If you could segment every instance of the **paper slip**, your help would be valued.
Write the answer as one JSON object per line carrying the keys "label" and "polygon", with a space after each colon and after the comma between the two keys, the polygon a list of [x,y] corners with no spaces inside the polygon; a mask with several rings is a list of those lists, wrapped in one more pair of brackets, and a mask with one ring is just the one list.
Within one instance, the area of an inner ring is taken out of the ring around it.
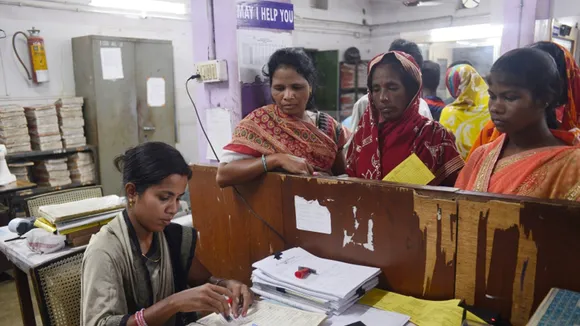
{"label": "paper slip", "polygon": [[436,179],[434,175],[415,153],[413,153],[396,167],[386,176],[383,179],[383,181],[421,185],[426,185],[434,179]]}
{"label": "paper slip", "polygon": [[378,309],[360,304],[356,304],[347,310],[346,312],[339,316],[333,316],[323,322],[322,326],[346,326],[360,321],[367,326],[403,326],[410,320],[409,316],[394,312]]}
{"label": "paper slip", "polygon": [[233,320],[232,322],[226,322],[224,318],[214,313],[190,325],[221,326],[250,326],[254,325],[261,326],[316,326],[321,324],[326,318],[326,314],[308,312],[263,301],[256,301],[247,316]]}
{"label": "paper slip", "polygon": [[[290,284],[302,289],[307,289],[311,291],[332,296],[337,300],[344,299],[355,294],[358,289],[372,278],[376,277],[380,273],[380,269],[376,268],[344,263],[342,262],[320,258],[313,255],[301,248],[293,248],[276,255],[270,256],[253,264],[252,267],[258,269],[271,278],[281,283]],[[296,278],[295,273],[301,265],[316,270],[316,274],[311,274],[305,279],[300,279]]]}
{"label": "paper slip", "polygon": [[[359,303],[384,310],[396,312],[410,316],[412,322],[419,326],[459,325],[461,325],[463,313],[464,309],[458,306],[461,300],[457,299],[442,301],[437,301],[423,300],[390,292],[374,289],[369,292],[361,299]],[[483,320],[468,312],[467,319],[472,321],[483,322]]]}

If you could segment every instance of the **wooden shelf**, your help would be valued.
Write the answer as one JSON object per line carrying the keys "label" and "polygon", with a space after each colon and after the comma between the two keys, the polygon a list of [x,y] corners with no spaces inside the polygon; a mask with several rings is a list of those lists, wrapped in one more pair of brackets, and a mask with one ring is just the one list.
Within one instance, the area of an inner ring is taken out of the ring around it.
{"label": "wooden shelf", "polygon": [[93,186],[97,184],[93,182],[87,183],[72,183],[68,185],[51,187],[44,187],[40,186],[35,188],[30,189],[16,192],[15,196],[19,197],[30,196],[38,195],[55,191],[70,189],[75,188],[89,186]]}
{"label": "wooden shelf", "polygon": [[65,154],[81,152],[90,151],[94,151],[96,147],[92,145],[88,145],[84,146],[62,149],[51,150],[39,151],[33,151],[25,152],[11,153],[6,155],[6,160],[9,162],[13,162],[19,160],[33,159],[42,157],[55,156]]}

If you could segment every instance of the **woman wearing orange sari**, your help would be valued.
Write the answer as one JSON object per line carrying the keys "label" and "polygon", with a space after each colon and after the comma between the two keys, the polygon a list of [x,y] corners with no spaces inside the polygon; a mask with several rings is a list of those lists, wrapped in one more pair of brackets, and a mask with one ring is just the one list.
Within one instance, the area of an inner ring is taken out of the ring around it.
{"label": "woman wearing orange sari", "polygon": [[502,134],[494,141],[475,150],[457,180],[456,187],[466,190],[527,196],[545,199],[563,199],[580,201],[580,148],[572,145],[574,141],[574,134],[570,132],[553,130],[558,126],[555,111],[561,92],[561,81],[555,61],[546,52],[531,48],[512,50],[493,63],[489,79],[489,87],[490,99],[489,106],[491,117],[498,131]]}
{"label": "woman wearing orange sari", "polygon": [[411,155],[416,154],[419,158],[436,177],[429,185],[453,185],[464,163],[457,149],[453,135],[437,122],[427,119],[419,114],[419,97],[422,85],[420,69],[412,57],[402,52],[395,51],[377,56],[369,63],[368,74],[369,104],[360,120],[347,155],[347,173],[352,177],[380,180]]}
{"label": "woman wearing orange sari", "polygon": [[[556,62],[560,76],[564,83],[561,95],[559,99],[559,106],[556,110],[556,115],[560,124],[558,129],[573,132],[578,140],[580,137],[580,67],[577,65],[573,56],[568,50],[557,44],[552,42],[538,42],[530,46],[546,52],[552,56]],[[470,155],[474,152],[476,148],[483,145],[491,142],[498,138],[501,134],[495,127],[491,119],[484,127],[473,145],[469,154]]]}
{"label": "woman wearing orange sari", "polygon": [[217,182],[222,187],[230,186],[250,181],[269,171],[282,170],[289,173],[309,175],[320,173],[339,175],[344,173],[344,161],[342,150],[349,136],[348,132],[335,120],[326,113],[315,111],[313,104],[313,86],[315,82],[316,70],[311,60],[303,50],[292,48],[277,50],[269,59],[268,68],[273,104],[255,110],[242,120],[235,129],[231,143],[224,147],[224,151],[217,175]]}

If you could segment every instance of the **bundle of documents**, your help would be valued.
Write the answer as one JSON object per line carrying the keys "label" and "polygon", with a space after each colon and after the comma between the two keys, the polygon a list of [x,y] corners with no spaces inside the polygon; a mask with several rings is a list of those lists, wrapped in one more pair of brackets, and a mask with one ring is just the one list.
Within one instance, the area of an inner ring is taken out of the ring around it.
{"label": "bundle of documents", "polygon": [[80,183],[91,183],[95,182],[95,165],[93,159],[92,153],[88,152],[79,152],[72,155],[68,158],[68,167],[70,172],[70,176],[73,182]]}
{"label": "bundle of documents", "polygon": [[[355,304],[364,294],[378,285],[378,276],[381,269],[356,265],[330,260],[318,258],[301,248],[293,248],[266,258],[253,264],[254,270],[252,276],[253,292],[261,296],[293,307],[312,312],[339,315]],[[298,278],[296,272],[305,269],[313,271],[304,278]]]}
{"label": "bundle of documents", "polygon": [[123,210],[124,204],[123,199],[115,195],[108,196],[55,205],[41,206],[38,211],[38,215],[34,225],[56,234],[65,235],[69,244],[73,246],[77,246],[87,244],[91,236],[99,231],[101,227],[109,222],[119,214]]}
{"label": "bundle of documents", "polygon": [[34,164],[33,162],[25,161],[23,162],[13,163],[9,163],[8,165],[10,172],[16,176],[17,180],[26,181],[26,182],[30,182],[30,169]]}
{"label": "bundle of documents", "polygon": [[36,182],[41,186],[54,187],[68,185],[72,183],[69,172],[66,158],[62,158],[58,159],[51,159],[39,161],[34,168],[34,178]]}
{"label": "bundle of documents", "polygon": [[55,105],[47,105],[45,106],[41,106],[25,107],[25,114],[28,121],[29,131],[33,150],[51,150],[62,149],[62,142],[58,126],[58,122]]}
{"label": "bundle of documents", "polygon": [[5,145],[8,153],[24,152],[31,151],[31,145],[29,133],[28,134],[27,120],[24,113],[24,108],[18,105],[2,105],[0,108],[0,143]]}
{"label": "bundle of documents", "polygon": [[72,98],[74,99],[59,100],[56,104],[58,119],[63,146],[66,148],[77,147],[86,145],[86,140],[83,127],[85,123],[82,110],[83,100],[82,98]]}

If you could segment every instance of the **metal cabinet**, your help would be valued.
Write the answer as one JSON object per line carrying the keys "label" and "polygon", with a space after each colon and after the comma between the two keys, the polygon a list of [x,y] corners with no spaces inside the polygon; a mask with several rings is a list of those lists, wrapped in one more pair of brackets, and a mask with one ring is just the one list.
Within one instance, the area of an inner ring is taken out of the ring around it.
{"label": "metal cabinet", "polygon": [[[98,146],[99,154],[98,166],[105,194],[122,194],[123,190],[121,176],[114,166],[113,162],[115,157],[123,153],[128,148],[147,141],[162,141],[174,146],[176,141],[173,52],[171,41],[111,37],[91,35],[72,39],[72,44],[76,94],[84,98],[85,129],[88,143]],[[155,78],[157,82],[162,79],[165,85],[164,90],[159,88],[159,82],[155,90],[157,99],[164,96],[163,105],[150,106],[148,95],[153,89],[147,87],[149,78]]]}

